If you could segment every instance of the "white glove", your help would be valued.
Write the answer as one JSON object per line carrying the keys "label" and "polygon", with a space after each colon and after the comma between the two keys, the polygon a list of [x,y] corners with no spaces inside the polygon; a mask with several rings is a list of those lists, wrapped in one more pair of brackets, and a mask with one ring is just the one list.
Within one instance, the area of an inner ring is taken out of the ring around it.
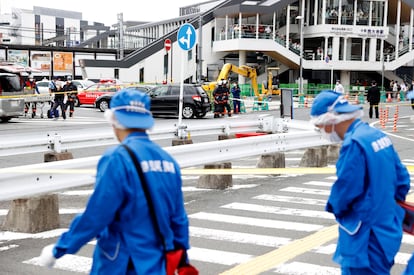
{"label": "white glove", "polygon": [[43,248],[41,254],[38,259],[41,266],[45,266],[51,268],[53,267],[56,261],[56,258],[54,257],[53,250],[55,245],[53,244],[52,244]]}

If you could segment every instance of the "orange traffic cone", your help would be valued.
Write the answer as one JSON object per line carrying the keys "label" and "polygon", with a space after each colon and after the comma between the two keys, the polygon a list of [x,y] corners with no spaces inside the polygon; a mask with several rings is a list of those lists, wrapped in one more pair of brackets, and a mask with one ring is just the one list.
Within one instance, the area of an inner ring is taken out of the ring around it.
{"label": "orange traffic cone", "polygon": [[396,112],[394,115],[393,130],[391,131],[396,132],[397,132],[397,125],[398,115]]}
{"label": "orange traffic cone", "polygon": [[387,102],[392,102],[391,93],[388,93]]}
{"label": "orange traffic cone", "polygon": [[400,93],[398,93],[397,96],[397,101],[400,102],[401,100]]}
{"label": "orange traffic cone", "polygon": [[384,108],[382,111],[381,109],[380,116],[380,124],[382,129],[385,129],[386,123],[385,116],[386,118],[386,112]]}

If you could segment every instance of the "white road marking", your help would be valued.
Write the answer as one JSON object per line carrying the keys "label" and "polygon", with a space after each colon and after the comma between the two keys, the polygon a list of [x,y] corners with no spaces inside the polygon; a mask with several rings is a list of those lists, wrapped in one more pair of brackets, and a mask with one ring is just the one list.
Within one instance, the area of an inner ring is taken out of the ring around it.
{"label": "white road marking", "polygon": [[64,232],[68,230],[69,229],[61,228],[60,229],[56,229],[48,231],[37,233],[32,233],[34,234],[28,233],[24,233],[5,231],[1,231],[0,234],[0,240],[5,241],[17,240],[26,239],[46,239],[54,237],[59,236]]}
{"label": "white road marking", "polygon": [[265,194],[254,197],[252,198],[254,199],[270,201],[286,202],[290,203],[312,205],[325,206],[326,204],[326,200],[316,199],[305,198],[299,197],[284,196],[272,195]]}
{"label": "white road marking", "polygon": [[248,244],[271,247],[278,247],[287,244],[292,240],[289,238],[275,237],[266,235],[262,235],[246,233],[230,231],[221,230],[205,228],[190,226],[189,230],[190,232],[190,236],[193,237],[232,242]]}
{"label": "white road marking", "polygon": [[309,224],[294,222],[290,222],[274,220],[253,218],[245,217],[230,215],[218,214],[202,212],[200,212],[193,214],[189,215],[189,218],[203,220],[228,223],[268,228],[272,228],[279,229],[299,231],[310,232],[319,230],[324,227],[321,225]]}
{"label": "white road marking", "polygon": [[5,251],[15,248],[19,247],[19,245],[13,244],[10,245],[1,247],[0,246],[0,251]]}
{"label": "white road marking", "polygon": [[289,187],[281,189],[280,190],[280,191],[298,193],[304,194],[321,195],[328,196],[330,193],[330,191],[328,190],[315,189],[307,188]]}
{"label": "white road marking", "polygon": [[333,183],[333,182],[317,181],[309,181],[307,182],[303,182],[304,185],[322,186],[327,187],[331,187]]}
{"label": "white road marking", "polygon": [[255,204],[241,203],[231,203],[220,207],[224,208],[247,211],[264,213],[268,213],[282,215],[296,216],[314,218],[319,218],[332,220],[335,217],[330,213],[322,211],[318,211],[302,209],[290,208],[270,206],[259,205]]}
{"label": "white road marking", "polygon": [[[91,257],[87,257],[67,254],[60,258],[56,260],[56,263],[53,268],[72,272],[75,272],[88,274],[90,271],[92,263],[92,259]],[[39,265],[39,259],[40,258],[36,257],[31,259],[22,262],[26,264]]]}
{"label": "white road marking", "polygon": [[[83,213],[85,209],[86,208],[61,208],[63,209],[59,209],[59,214],[76,214]],[[6,216],[8,212],[8,209],[0,209],[0,216]]]}
{"label": "white road marking", "polygon": [[[336,249],[336,244],[332,244],[325,246],[321,246],[312,250],[314,252],[319,254],[332,255],[333,255]],[[395,264],[397,264],[406,265],[409,259],[411,258],[412,254],[410,253],[406,253],[398,252],[394,259]]]}
{"label": "white road marking", "polygon": [[87,190],[77,190],[69,191],[59,192],[59,195],[70,196],[89,196],[93,193],[93,189],[89,189]]}
{"label": "white road marking", "polygon": [[335,252],[337,245],[335,244],[328,244],[330,245],[322,246],[312,249],[316,253],[322,254],[331,255]]}
{"label": "white road marking", "polygon": [[342,274],[340,268],[330,267],[300,262],[292,262],[284,264],[283,264],[278,267],[274,270],[271,271],[287,275],[338,275]]}
{"label": "white road marking", "polygon": [[219,250],[215,250],[202,248],[192,247],[188,252],[188,254],[190,261],[196,260],[197,261],[205,262],[224,265],[228,266],[238,264],[245,262],[249,260],[253,257],[252,255],[223,251]]}

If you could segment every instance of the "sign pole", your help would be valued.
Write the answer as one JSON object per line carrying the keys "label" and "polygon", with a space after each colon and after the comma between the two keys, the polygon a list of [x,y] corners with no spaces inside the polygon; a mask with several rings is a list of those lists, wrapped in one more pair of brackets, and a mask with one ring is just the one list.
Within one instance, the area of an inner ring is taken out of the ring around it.
{"label": "sign pole", "polygon": [[180,85],[179,108],[179,115],[177,128],[178,138],[183,140],[185,137],[185,130],[186,126],[182,124],[183,101],[184,79],[184,64],[187,60],[186,53],[193,48],[196,42],[196,34],[194,26],[188,23],[184,23],[179,29],[177,35],[177,40],[179,47],[183,50],[181,54],[181,62],[180,81]]}
{"label": "sign pole", "polygon": [[182,117],[183,99],[184,80],[183,77],[184,79],[184,51],[182,51],[181,53],[181,57],[180,76],[180,87],[179,106],[179,114],[178,127],[180,127],[182,123]]}

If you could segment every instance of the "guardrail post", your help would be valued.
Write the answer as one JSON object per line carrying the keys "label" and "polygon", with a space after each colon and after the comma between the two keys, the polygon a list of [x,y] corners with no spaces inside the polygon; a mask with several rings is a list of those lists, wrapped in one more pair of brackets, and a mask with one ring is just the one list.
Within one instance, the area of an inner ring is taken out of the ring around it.
{"label": "guardrail post", "polygon": [[172,140],[172,146],[182,145],[189,144],[193,144],[193,141],[192,141],[190,132],[187,129],[187,125],[182,124],[177,127],[176,137],[177,135],[178,137],[178,138]]}
{"label": "guardrail post", "polygon": [[[18,232],[35,233],[60,228],[58,194],[46,194],[35,197],[16,199],[12,201],[11,205],[6,218],[3,228],[5,230]],[[73,159],[72,153],[68,152],[61,152],[61,142],[60,137],[56,134],[52,137],[49,136],[49,148],[55,150],[54,152],[46,153],[43,158],[45,162]]]}
{"label": "guardrail post", "polygon": [[[198,180],[196,187],[198,188],[217,189],[223,190],[233,186],[232,175],[220,175],[209,174],[205,175],[201,175]],[[203,167],[206,169],[231,169],[232,165],[231,162],[224,162],[222,163],[208,164]],[[234,138],[234,135],[223,134],[218,136],[218,140],[222,140]]]}
{"label": "guardrail post", "polygon": [[327,166],[328,162],[327,153],[327,147],[329,146],[318,146],[320,147],[307,148],[302,158],[300,163],[300,167],[323,167]]}
{"label": "guardrail post", "polygon": [[331,163],[336,163],[336,162],[338,158],[341,145],[339,144],[330,144],[332,145],[328,145],[327,150],[327,159],[328,163],[333,164]]}
{"label": "guardrail post", "polygon": [[285,153],[283,152],[277,152],[279,153],[267,154],[261,155],[257,163],[256,167],[259,168],[285,168]]}

